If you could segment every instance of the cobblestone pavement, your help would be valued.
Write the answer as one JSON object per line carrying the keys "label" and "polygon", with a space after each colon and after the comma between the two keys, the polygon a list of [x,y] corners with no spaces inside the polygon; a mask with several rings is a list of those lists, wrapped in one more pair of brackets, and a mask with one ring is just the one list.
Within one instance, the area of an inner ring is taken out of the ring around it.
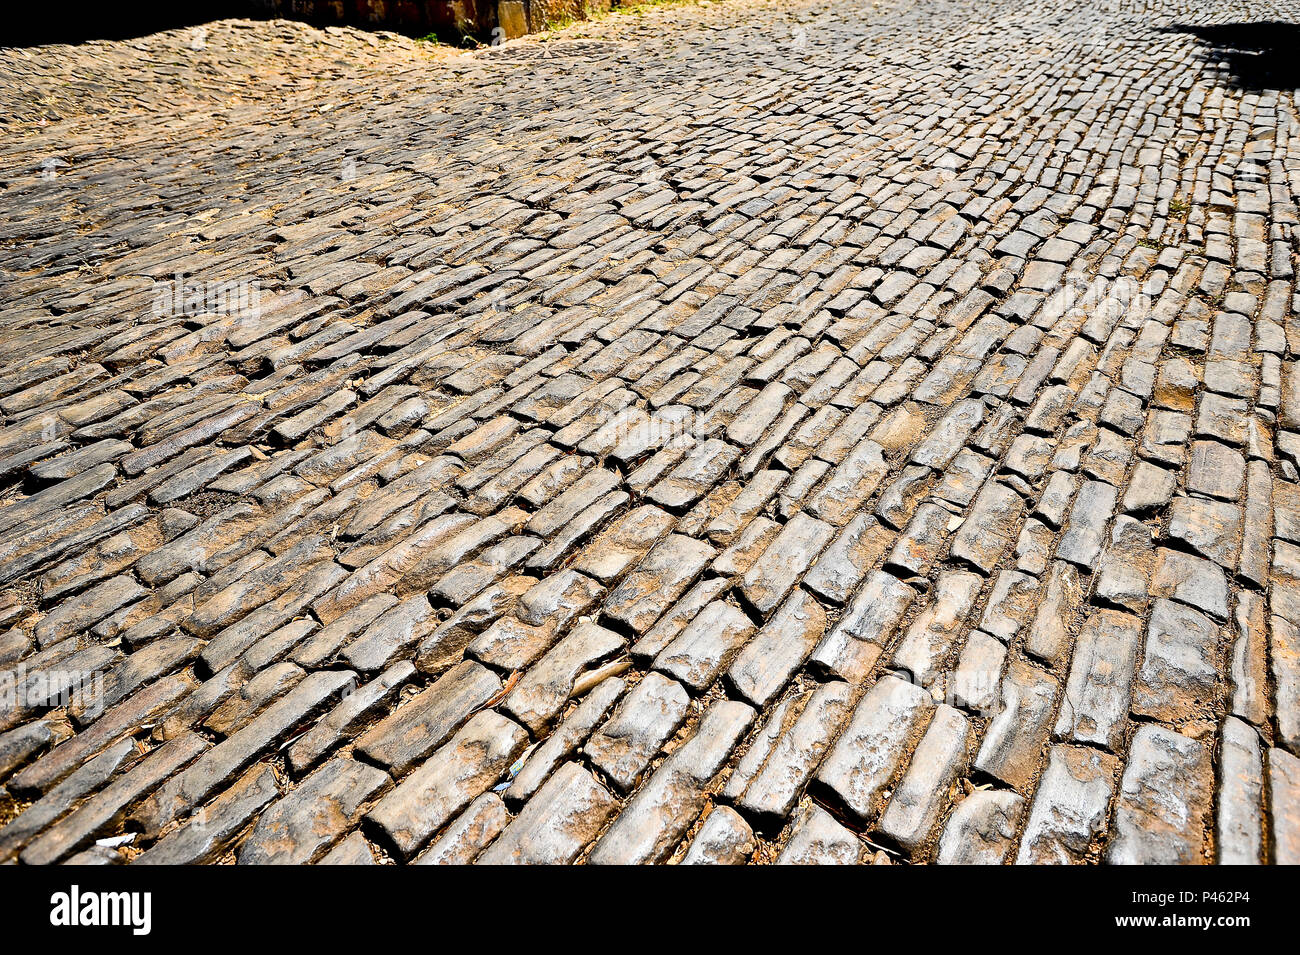
{"label": "cobblestone pavement", "polygon": [[0,52],[6,107],[0,206],[0,860],[130,862],[1300,862],[1300,320],[1293,286],[1300,157],[1295,89],[1257,76],[1252,59],[1170,26],[1298,18],[1300,6],[1182,0],[732,2],[621,16],[463,56],[356,31],[225,23],[128,42]]}

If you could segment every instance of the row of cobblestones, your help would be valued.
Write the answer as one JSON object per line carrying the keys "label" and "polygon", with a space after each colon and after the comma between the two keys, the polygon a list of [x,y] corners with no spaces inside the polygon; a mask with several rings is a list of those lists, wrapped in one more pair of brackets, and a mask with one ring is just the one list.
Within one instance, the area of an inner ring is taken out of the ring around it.
{"label": "row of cobblestones", "polygon": [[1103,2],[732,0],[660,9],[459,55],[349,30],[228,22],[126,42],[0,51],[7,133],[0,155],[0,861],[140,863],[1176,863],[1300,861],[1300,330],[1294,281],[1300,142],[1295,89],[1242,77],[1222,52],[1178,27],[1297,17],[1295,5],[1133,0]]}

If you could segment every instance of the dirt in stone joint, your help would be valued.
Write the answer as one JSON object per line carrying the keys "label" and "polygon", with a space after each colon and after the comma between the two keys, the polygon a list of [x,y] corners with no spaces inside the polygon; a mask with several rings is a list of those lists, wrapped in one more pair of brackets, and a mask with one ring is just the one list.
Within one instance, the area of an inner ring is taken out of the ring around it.
{"label": "dirt in stone joint", "polygon": [[774,864],[1299,861],[1300,325],[1295,316],[1297,121],[1293,81],[1266,45],[1300,15],[1294,4],[938,2],[925,5],[732,0],[652,9],[468,53],[355,30],[233,20],[126,41],[0,51],[6,91],[0,246],[0,861]]}

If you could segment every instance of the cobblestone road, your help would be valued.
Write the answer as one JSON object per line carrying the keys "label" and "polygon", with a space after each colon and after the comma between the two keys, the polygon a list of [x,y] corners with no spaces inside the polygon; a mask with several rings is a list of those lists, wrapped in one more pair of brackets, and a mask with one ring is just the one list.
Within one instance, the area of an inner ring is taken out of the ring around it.
{"label": "cobblestone road", "polygon": [[1300,18],[1300,6],[1178,0],[733,2],[621,16],[463,56],[397,38],[284,24],[219,24],[129,42],[0,52],[5,87],[0,209],[0,860],[113,862],[1300,862],[1300,323],[1294,289],[1300,142],[1295,89],[1175,25]]}

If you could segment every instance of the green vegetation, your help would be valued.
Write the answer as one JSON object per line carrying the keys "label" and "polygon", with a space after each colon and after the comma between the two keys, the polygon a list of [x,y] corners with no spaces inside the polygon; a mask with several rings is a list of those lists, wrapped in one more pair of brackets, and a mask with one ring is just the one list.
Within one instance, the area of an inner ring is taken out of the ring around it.
{"label": "green vegetation", "polygon": [[610,13],[632,16],[640,16],[657,7],[673,5],[692,4],[700,3],[700,0],[633,0],[633,2],[621,2],[621,0],[614,0]]}
{"label": "green vegetation", "polygon": [[[541,23],[536,25],[534,35],[556,33],[585,22],[597,21],[612,15],[623,16],[642,16],[656,8],[670,6],[699,4],[711,0],[611,0],[608,10],[585,3],[580,16],[564,11],[544,15]],[[416,42],[436,47],[478,48],[485,45],[485,40],[469,31],[465,25],[459,25],[455,35],[434,31],[413,38]]]}
{"label": "green vegetation", "polygon": [[642,16],[653,9],[667,6],[690,5],[706,2],[706,0],[612,0],[609,10],[594,8],[589,4],[584,7],[584,13],[581,19],[569,16],[554,24],[547,22],[542,28],[549,32],[560,30],[579,22],[599,20],[611,15],[622,16]]}

